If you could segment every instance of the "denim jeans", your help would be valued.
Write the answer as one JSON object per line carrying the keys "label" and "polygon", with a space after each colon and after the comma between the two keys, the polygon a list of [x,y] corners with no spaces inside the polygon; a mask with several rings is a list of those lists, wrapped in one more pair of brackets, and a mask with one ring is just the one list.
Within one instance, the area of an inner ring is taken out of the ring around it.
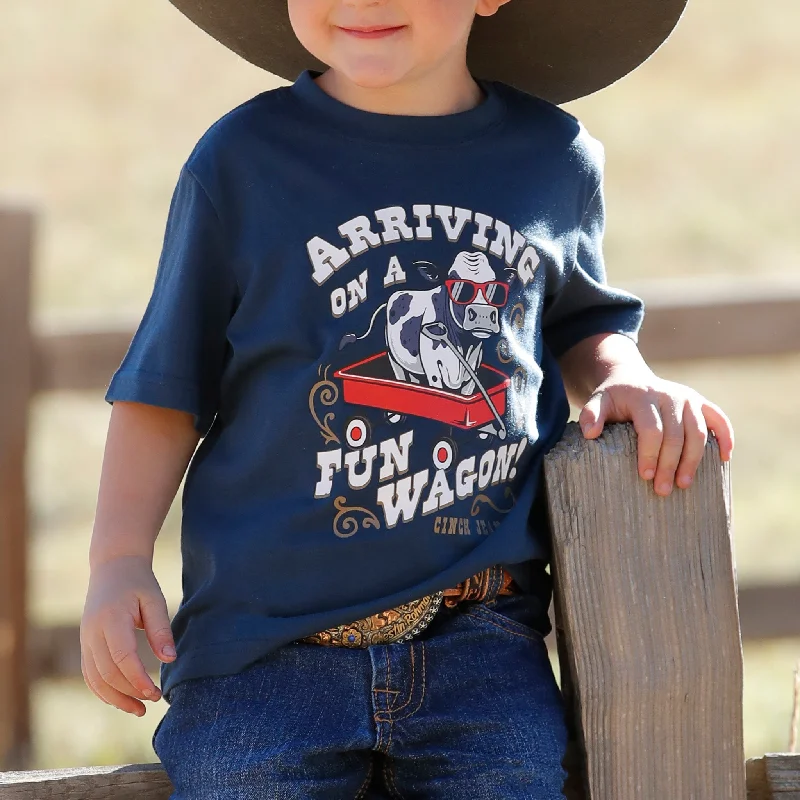
{"label": "denim jeans", "polygon": [[153,734],[154,748],[175,788],[169,800],[364,800],[368,798],[443,800],[558,800],[566,774],[561,765],[567,742],[564,702],[555,679],[542,635],[530,625],[532,609],[528,595],[503,596],[441,608],[427,628],[411,641],[356,649],[295,642],[279,648],[238,674],[187,680],[174,687],[169,708]]}

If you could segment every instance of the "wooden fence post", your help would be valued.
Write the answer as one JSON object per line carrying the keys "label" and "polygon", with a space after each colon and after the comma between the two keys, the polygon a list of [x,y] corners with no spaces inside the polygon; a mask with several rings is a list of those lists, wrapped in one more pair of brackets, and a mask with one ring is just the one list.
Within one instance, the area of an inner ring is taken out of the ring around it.
{"label": "wooden fence post", "polygon": [[639,800],[646,798],[693,800],[744,800],[746,791],[742,709],[743,665],[730,526],[730,466],[721,464],[715,439],[710,441],[692,487],[661,499],[636,472],[636,436],[631,425],[608,425],[600,440],[585,441],[577,425],[571,422],[562,441],[547,456],[545,469],[553,536],[553,567],[558,607],[556,626],[562,675],[566,675],[583,764],[586,800]]}
{"label": "wooden fence post", "polygon": [[28,406],[32,391],[32,340],[29,313],[33,215],[23,210],[0,210],[0,766],[9,769],[23,769],[28,766],[30,755],[30,723],[26,625],[26,546],[27,502],[25,488],[25,466]]}

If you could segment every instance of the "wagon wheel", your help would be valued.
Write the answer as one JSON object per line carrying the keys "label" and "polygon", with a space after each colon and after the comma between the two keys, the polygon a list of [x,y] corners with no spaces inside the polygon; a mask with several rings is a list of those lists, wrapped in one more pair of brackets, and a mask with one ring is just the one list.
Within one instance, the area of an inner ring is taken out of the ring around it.
{"label": "wagon wheel", "polygon": [[348,420],[345,433],[346,439],[348,443],[351,447],[363,447],[369,443],[371,436],[371,426],[367,418],[360,416],[354,416]]}

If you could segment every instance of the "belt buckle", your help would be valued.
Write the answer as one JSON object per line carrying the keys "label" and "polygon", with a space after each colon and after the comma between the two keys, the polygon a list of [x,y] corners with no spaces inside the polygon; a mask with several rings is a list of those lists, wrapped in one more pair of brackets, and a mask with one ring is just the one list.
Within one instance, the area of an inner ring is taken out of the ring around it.
{"label": "belt buckle", "polygon": [[374,645],[395,643],[410,640],[428,626],[442,605],[443,591],[437,592],[356,621],[339,625],[297,640],[301,642],[341,647],[364,648]]}

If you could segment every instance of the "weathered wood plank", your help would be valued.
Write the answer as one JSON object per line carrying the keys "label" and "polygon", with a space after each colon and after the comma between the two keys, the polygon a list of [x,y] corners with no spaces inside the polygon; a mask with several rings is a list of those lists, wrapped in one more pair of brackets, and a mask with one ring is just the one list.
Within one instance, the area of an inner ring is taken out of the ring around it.
{"label": "weathered wood plank", "polygon": [[772,800],[772,794],[767,781],[766,765],[763,757],[747,759],[746,764],[747,800]]}
{"label": "weathered wood plank", "polygon": [[36,391],[67,390],[92,390],[106,387],[125,354],[132,338],[134,325],[116,326],[110,325],[105,329],[79,329],[45,333],[39,332],[36,338],[36,352],[34,364],[34,382]]}
{"label": "weathered wood plank", "polygon": [[721,282],[719,278],[649,281],[629,288],[641,296],[647,306],[639,342],[640,348],[648,361],[658,361],[757,356],[800,352],[800,282],[795,278],[777,276],[769,281],[738,280]]}
{"label": "weathered wood plank", "polygon": [[[134,800],[168,800],[172,786],[160,762],[148,764],[0,773],[0,800]],[[749,759],[746,763],[747,785],[747,800],[796,800],[800,795],[800,754],[768,754],[762,757]],[[775,795],[769,785],[768,771],[782,788],[777,789]],[[651,800],[650,796],[642,794],[642,799]],[[579,795],[573,795],[574,800],[579,800]]]}
{"label": "weathered wood plank", "polygon": [[553,533],[554,581],[558,585],[567,655],[561,670],[568,670],[575,687],[575,701],[585,758],[587,800],[639,800],[646,798],[745,799],[745,768],[742,714],[743,667],[730,534],[730,490],[728,465],[721,465],[715,440],[710,441],[692,488],[661,499],[636,472],[636,437],[631,425],[609,425],[599,440],[585,441],[577,425],[571,423],[562,441],[546,459],[546,477]]}
{"label": "weathered wood plank", "polygon": [[739,609],[742,638],[748,640],[789,638],[800,637],[800,584],[776,584],[772,585],[755,585],[740,587],[739,594]]}
{"label": "weathered wood plank", "polygon": [[766,754],[764,758],[767,781],[774,800],[800,800],[800,754]]}
{"label": "weathered wood plank", "polygon": [[0,800],[168,800],[173,787],[160,763],[151,764],[36,771],[0,773]]}
{"label": "weathered wood plank", "polygon": [[31,369],[33,350],[29,321],[30,307],[30,280],[34,223],[32,214],[25,210],[0,210],[0,639],[0,768],[23,768],[29,764],[30,738],[29,692],[26,647],[26,555],[27,501],[25,485],[25,469],[28,407],[32,393]]}
{"label": "weathered wood plank", "polygon": [[748,759],[746,763],[748,800],[800,800],[800,754],[794,753],[771,753],[758,758]]}

